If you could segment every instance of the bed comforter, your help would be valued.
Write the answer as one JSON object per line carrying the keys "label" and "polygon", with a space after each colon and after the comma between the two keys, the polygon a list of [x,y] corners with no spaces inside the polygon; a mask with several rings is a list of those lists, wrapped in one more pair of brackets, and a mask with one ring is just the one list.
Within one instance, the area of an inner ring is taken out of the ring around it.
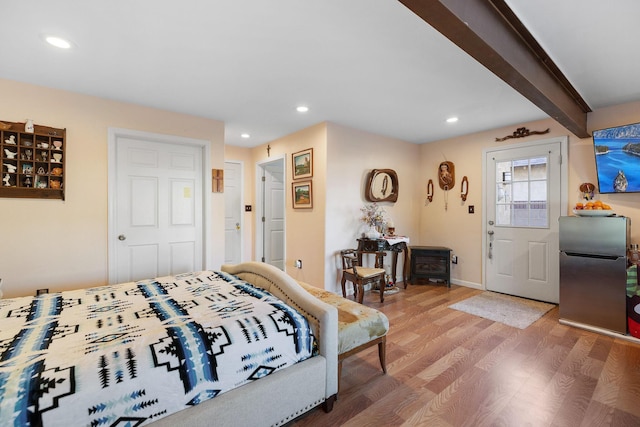
{"label": "bed comforter", "polygon": [[142,425],[217,396],[229,390],[311,357],[317,352],[315,338],[306,319],[295,310],[267,292],[224,272],[205,271],[172,277],[30,297],[0,300],[0,425]]}

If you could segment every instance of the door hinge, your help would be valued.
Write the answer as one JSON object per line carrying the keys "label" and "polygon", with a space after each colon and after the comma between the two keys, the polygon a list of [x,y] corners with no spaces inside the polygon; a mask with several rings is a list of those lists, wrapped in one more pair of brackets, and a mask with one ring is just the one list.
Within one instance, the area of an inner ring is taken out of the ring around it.
{"label": "door hinge", "polygon": [[264,223],[265,221],[265,217],[263,217],[265,216],[261,217],[262,222]]}
{"label": "door hinge", "polygon": [[261,260],[263,262],[265,262],[265,257],[262,257]]}
{"label": "door hinge", "polygon": [[261,177],[262,182],[265,182],[266,181],[266,177],[264,176]]}
{"label": "door hinge", "polygon": [[563,162],[562,155],[559,155],[559,163],[561,166]]}

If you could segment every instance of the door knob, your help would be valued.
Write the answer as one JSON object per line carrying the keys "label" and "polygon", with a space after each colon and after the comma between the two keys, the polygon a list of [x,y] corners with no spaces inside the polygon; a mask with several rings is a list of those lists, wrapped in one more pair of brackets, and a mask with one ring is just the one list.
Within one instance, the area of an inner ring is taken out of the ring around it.
{"label": "door knob", "polygon": [[126,240],[126,236],[122,234],[118,236],[118,238],[121,242],[122,241]]}
{"label": "door knob", "polygon": [[240,230],[240,224],[238,223],[236,223],[236,229],[239,230]]}
{"label": "door knob", "polygon": [[487,232],[489,233],[488,234],[491,236],[495,233],[493,232],[495,231],[491,230]]}

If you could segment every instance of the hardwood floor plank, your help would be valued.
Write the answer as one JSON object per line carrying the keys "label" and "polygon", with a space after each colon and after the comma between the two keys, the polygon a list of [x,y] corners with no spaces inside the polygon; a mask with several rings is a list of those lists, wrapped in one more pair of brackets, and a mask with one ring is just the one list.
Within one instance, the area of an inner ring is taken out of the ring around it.
{"label": "hardwood floor plank", "polygon": [[344,360],[339,397],[331,414],[316,409],[291,422],[292,426],[518,426],[640,426],[640,344],[606,336],[560,324],[558,307],[554,308],[528,328],[522,330],[448,308],[450,304],[478,294],[482,291],[454,285],[449,289],[443,285],[411,285],[397,294],[386,296],[383,305],[369,294],[365,295],[365,304],[383,311],[391,321],[387,340],[387,375],[381,372],[376,349],[372,347]]}

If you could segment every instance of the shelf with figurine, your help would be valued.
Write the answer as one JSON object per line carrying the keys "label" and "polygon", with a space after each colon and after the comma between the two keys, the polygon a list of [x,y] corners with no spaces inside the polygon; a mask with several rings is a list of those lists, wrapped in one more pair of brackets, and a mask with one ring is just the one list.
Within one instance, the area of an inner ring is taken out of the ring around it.
{"label": "shelf with figurine", "polygon": [[0,121],[0,162],[1,172],[0,197],[15,198],[31,198],[64,199],[64,193],[66,145],[66,129],[61,129],[38,125],[33,125],[30,120],[25,123]]}

